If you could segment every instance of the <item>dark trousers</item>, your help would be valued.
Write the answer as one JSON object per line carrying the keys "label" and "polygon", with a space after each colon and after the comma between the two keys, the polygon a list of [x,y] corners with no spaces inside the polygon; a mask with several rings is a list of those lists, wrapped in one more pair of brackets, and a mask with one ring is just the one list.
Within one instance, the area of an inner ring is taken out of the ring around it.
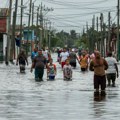
{"label": "dark trousers", "polygon": [[107,74],[107,78],[109,85],[111,82],[112,80],[112,83],[115,83],[116,77],[116,73],[109,73],[111,74]]}
{"label": "dark trousers", "polygon": [[42,81],[43,80],[44,68],[35,68],[35,80],[38,81]]}
{"label": "dark trousers", "polygon": [[70,61],[70,65],[75,68],[76,66],[76,62],[74,62]]}
{"label": "dark trousers", "polygon": [[101,90],[105,90],[106,86],[106,76],[104,75],[102,76],[94,75],[94,89],[99,89],[100,86],[101,88]]}

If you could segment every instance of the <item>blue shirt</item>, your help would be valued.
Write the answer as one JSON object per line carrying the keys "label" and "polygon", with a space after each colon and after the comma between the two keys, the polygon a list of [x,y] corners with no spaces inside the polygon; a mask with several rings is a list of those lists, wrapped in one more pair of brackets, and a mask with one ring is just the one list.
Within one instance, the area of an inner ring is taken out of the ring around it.
{"label": "blue shirt", "polygon": [[34,52],[34,50],[31,55],[31,59],[33,60],[37,55],[38,57],[38,52]]}

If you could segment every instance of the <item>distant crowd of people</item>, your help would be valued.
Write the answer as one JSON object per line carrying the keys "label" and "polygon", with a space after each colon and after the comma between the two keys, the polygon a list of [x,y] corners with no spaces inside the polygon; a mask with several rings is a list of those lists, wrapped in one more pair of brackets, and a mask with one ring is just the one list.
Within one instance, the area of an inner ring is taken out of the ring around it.
{"label": "distant crowd of people", "polygon": [[[60,64],[63,71],[63,79],[68,81],[73,79],[73,71],[76,67],[77,63],[78,63],[82,72],[88,71],[89,70],[94,72],[94,78],[93,76],[94,82],[94,84],[95,94],[98,95],[100,94],[104,96],[106,93],[105,94],[106,84],[106,79],[108,83],[108,84],[106,85],[114,87],[116,86],[115,83],[116,78],[119,77],[118,67],[117,64],[117,60],[113,57],[111,52],[109,52],[107,57],[105,58],[103,58],[98,50],[95,50],[94,53],[90,54],[89,53],[87,50],[84,50],[80,52],[79,53],[74,50],[76,49],[68,49],[64,48],[61,50],[57,49],[57,61]],[[35,48],[33,52],[31,54],[31,59],[32,63],[30,72],[31,71],[32,72],[34,68],[35,80],[38,81],[43,81],[44,70],[46,67],[47,71],[47,79],[50,80],[54,80],[57,72],[57,68],[53,61],[52,57],[49,51],[44,48],[42,49]],[[24,50],[21,50],[21,52],[18,56],[16,64],[20,63],[19,64],[20,68],[20,72],[25,72],[25,65],[28,64],[28,61],[26,56]]]}

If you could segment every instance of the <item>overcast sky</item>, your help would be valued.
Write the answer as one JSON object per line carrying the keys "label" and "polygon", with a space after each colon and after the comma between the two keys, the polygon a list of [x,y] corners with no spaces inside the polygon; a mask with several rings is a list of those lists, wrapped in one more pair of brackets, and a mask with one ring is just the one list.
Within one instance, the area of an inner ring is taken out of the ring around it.
{"label": "overcast sky", "polygon": [[[86,28],[86,22],[88,22],[89,28],[92,24],[92,18],[94,14],[97,18],[97,16],[99,17],[101,12],[102,13],[104,14],[104,22],[107,23],[108,19],[108,12],[111,11],[111,23],[116,22],[117,15],[116,17],[117,11],[117,0],[33,0],[34,3],[35,1],[35,6],[39,6],[41,3],[41,1],[44,6],[45,4],[45,7],[53,8],[54,10],[47,13],[44,17],[46,20],[46,18],[51,21],[52,25],[52,29],[53,27],[59,31],[63,29],[63,30],[68,32],[73,29],[77,31],[75,32],[81,33],[83,27]],[[7,7],[8,5],[8,0],[0,0],[0,7]],[[31,0],[24,0],[24,4],[29,7],[29,1]],[[25,15],[24,19],[24,23],[26,23],[28,19]],[[18,21],[19,23],[19,19],[18,17]],[[12,0],[14,1],[16,0]],[[19,1],[20,3],[20,0]],[[13,5],[14,7],[14,4]]]}

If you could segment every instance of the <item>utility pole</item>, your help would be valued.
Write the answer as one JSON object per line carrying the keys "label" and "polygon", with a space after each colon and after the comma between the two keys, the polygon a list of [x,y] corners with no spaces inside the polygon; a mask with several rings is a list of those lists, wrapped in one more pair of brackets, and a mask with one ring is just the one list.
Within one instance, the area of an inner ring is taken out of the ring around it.
{"label": "utility pole", "polygon": [[92,24],[92,32],[93,30],[92,35],[91,41],[92,39],[91,48],[91,52],[94,52],[95,43],[94,36],[95,22],[95,15],[93,15]]}
{"label": "utility pole", "polygon": [[85,32],[85,30],[83,25],[83,35]]}
{"label": "utility pole", "polygon": [[[30,30],[29,31],[30,27],[31,14],[32,2],[32,0],[30,0],[29,13],[28,23],[27,32],[27,36],[26,49],[26,54],[28,57],[29,45],[29,32]],[[32,50],[32,39],[31,41],[31,52]]]}
{"label": "utility pole", "polygon": [[37,14],[36,25],[38,28],[38,24],[39,12],[39,6],[37,9]]}
{"label": "utility pole", "polygon": [[88,22],[86,22],[86,29],[87,31],[85,32],[88,32]]}
{"label": "utility pole", "polygon": [[106,25],[107,24],[103,23],[103,57],[107,56],[106,55]]}
{"label": "utility pole", "polygon": [[[37,7],[37,13],[36,26],[36,35],[35,46],[39,37],[40,40],[39,36],[40,38],[40,35],[38,35],[40,34],[39,29],[38,23],[39,15],[39,11],[40,7],[41,6]],[[40,44],[40,43],[39,42],[39,44]],[[38,33],[39,32],[39,34]]]}
{"label": "utility pole", "polygon": [[49,50],[51,50],[51,22],[49,22],[50,26],[49,24]]}
{"label": "utility pole", "polygon": [[103,40],[104,42],[103,37],[103,14],[101,12],[100,17],[100,22],[101,34],[101,38],[100,47],[100,51],[103,57],[103,44],[104,44]]}
{"label": "utility pole", "polygon": [[22,21],[23,17],[23,0],[21,0],[21,14],[20,27],[20,47],[19,51],[20,49],[19,53],[21,51],[22,39],[22,35],[23,27],[22,25],[23,21],[22,23],[23,19]]}
{"label": "utility pole", "polygon": [[34,3],[32,3],[32,27],[34,23]]}
{"label": "utility pole", "polygon": [[89,35],[88,26],[88,22],[86,22],[86,30],[88,42],[88,48],[90,52],[90,46]]}
{"label": "utility pole", "polygon": [[45,6],[43,8],[42,3],[41,1],[40,14],[40,30],[41,28],[40,33],[40,41],[39,39],[40,46],[38,47],[40,47],[44,46],[45,48],[45,43],[43,42],[47,42],[45,40],[45,29],[43,25],[43,21],[44,23],[43,18],[43,11],[46,12],[44,15],[48,13],[49,11],[53,11],[52,7],[50,10],[48,7],[46,9]]}
{"label": "utility pole", "polygon": [[[49,43],[47,37],[48,36],[47,32],[48,34],[47,30],[48,32],[47,25],[48,19],[44,19],[44,28],[43,26],[44,30],[44,34],[45,46],[48,46],[49,48]],[[50,21],[49,23],[51,24]],[[49,29],[50,29],[50,28],[49,27]]]}
{"label": "utility pole", "polygon": [[93,31],[95,28],[95,15],[93,15],[92,24]]}
{"label": "utility pole", "polygon": [[111,17],[110,16],[110,11],[108,14],[108,34],[107,47],[107,52],[110,51],[110,44],[111,34],[111,30],[110,26],[111,28],[110,21]]}
{"label": "utility pole", "polygon": [[39,39],[40,46],[38,47],[42,47],[43,41],[43,36],[44,38],[43,34],[43,30],[44,32],[43,27],[43,15],[42,11],[43,7],[42,6],[42,2],[41,2],[40,15],[40,41]]}
{"label": "utility pole", "polygon": [[10,34],[11,32],[11,18],[12,4],[12,0],[10,0],[9,5],[9,10],[8,17],[9,15],[8,20],[8,27],[7,40],[7,47],[6,51],[7,49],[6,54],[7,52],[6,57],[6,62],[5,60],[7,66],[9,64],[10,56],[11,42]]}
{"label": "utility pole", "polygon": [[47,31],[46,33],[47,29],[46,28],[46,23],[47,23],[46,19],[43,19],[43,25],[44,31],[43,32],[44,44],[45,48],[47,46],[47,42],[46,35]]}
{"label": "utility pole", "polygon": [[118,0],[117,13],[117,59],[119,62],[120,58],[120,40],[119,37],[120,39],[119,34],[119,23],[120,11],[120,1]]}
{"label": "utility pole", "polygon": [[96,24],[97,36],[97,48],[100,52],[100,45],[98,35],[99,37],[98,33],[99,35],[98,30],[98,16],[96,20]]}
{"label": "utility pole", "polygon": [[97,33],[98,31],[98,16],[96,21]]}
{"label": "utility pole", "polygon": [[13,62],[13,54],[14,56],[14,60],[15,58],[15,32],[16,24],[17,12],[18,4],[18,0],[16,0],[15,5],[15,11],[13,13],[13,20],[12,31],[12,35],[11,44],[10,57],[10,61]]}
{"label": "utility pole", "polygon": [[104,20],[103,13],[101,13],[101,53],[104,58],[106,53],[105,50],[106,52],[105,47],[105,29],[106,25],[104,24]]}

